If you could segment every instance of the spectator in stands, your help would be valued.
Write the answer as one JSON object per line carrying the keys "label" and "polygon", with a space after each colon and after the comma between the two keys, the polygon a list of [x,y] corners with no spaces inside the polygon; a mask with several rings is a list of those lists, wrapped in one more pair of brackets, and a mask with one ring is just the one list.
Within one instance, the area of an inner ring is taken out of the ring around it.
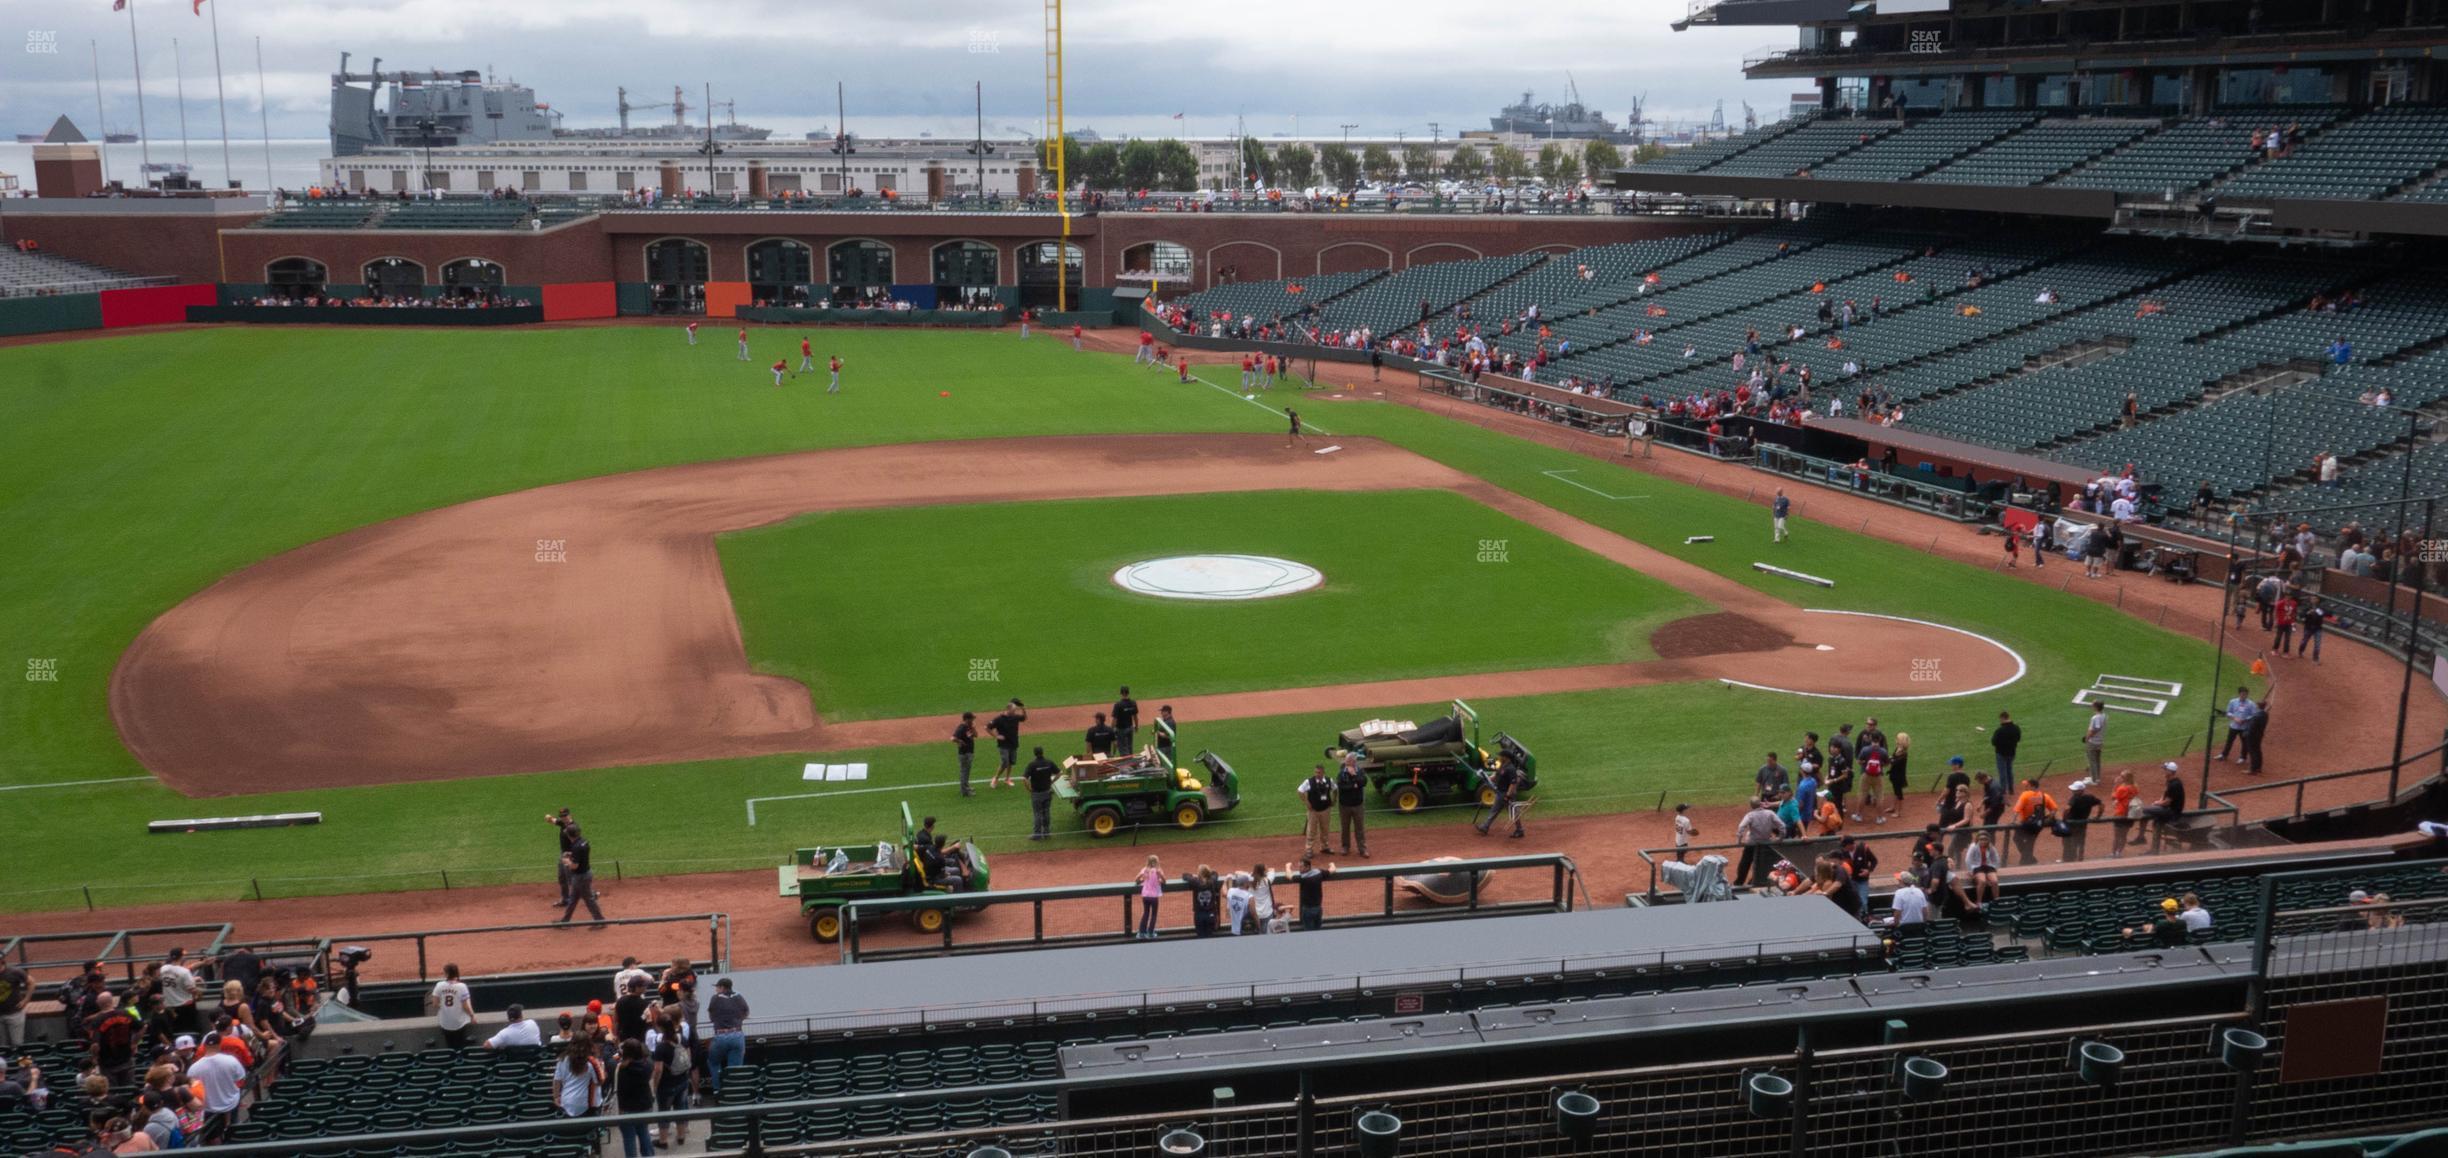
{"label": "spectator in stands", "polygon": [[2182,945],[2186,939],[2188,927],[2182,916],[2182,905],[2174,898],[2165,898],[2160,903],[2161,914],[2154,918],[2121,928],[2120,935],[2126,939],[2146,935],[2162,946]]}
{"label": "spectator in stands", "polygon": [[539,1024],[525,1017],[522,1005],[513,1003],[505,1008],[506,1024],[483,1044],[486,1049],[509,1049],[540,1048],[543,1043]]}
{"label": "spectator in stands", "polygon": [[2236,695],[2227,704],[2224,711],[2229,727],[2222,749],[2214,759],[2225,762],[2240,744],[2248,748],[2247,739],[2253,717],[2257,711],[2248,687],[2240,686],[2236,690]]}
{"label": "spectator in stands", "polygon": [[1737,842],[1742,846],[1736,872],[1736,885],[1756,888],[1764,883],[1764,877],[1773,860],[1772,844],[1780,837],[1781,831],[1775,814],[1764,807],[1762,798],[1754,796],[1749,802],[1749,809],[1739,820],[1736,827]]}
{"label": "spectator in stands", "polygon": [[1891,900],[1892,926],[1898,934],[1917,934],[1926,928],[1928,904],[1928,895],[1914,875],[1908,872],[1898,872],[1894,878],[1896,888]]}
{"label": "spectator in stands", "polygon": [[2057,822],[2061,807],[2054,797],[2045,792],[2036,778],[2026,778],[2013,808],[2016,820],[2014,839],[2019,867],[2036,865],[2035,847],[2038,836]]}
{"label": "spectator in stands", "polygon": [[13,1050],[24,1044],[26,1011],[32,992],[32,982],[25,970],[0,958],[0,1050]]}
{"label": "spectator in stands", "polygon": [[187,964],[184,949],[173,947],[160,969],[161,1007],[175,1029],[191,1031],[198,1025],[197,1002],[198,980]]}
{"label": "spectator in stands", "polygon": [[628,990],[613,1005],[613,1031],[615,1040],[643,1039],[648,1029],[648,1012],[653,1003],[649,997],[647,986],[641,982],[633,979]]}
{"label": "spectator in stands", "polygon": [[459,967],[453,962],[443,966],[444,975],[427,996],[425,1004],[428,1012],[434,1015],[445,1044],[453,1050],[466,1047],[473,1018],[470,990],[461,980]]}
{"label": "spectator in stands", "polygon": [[1192,907],[1194,936],[1201,938],[1213,937],[1217,932],[1221,902],[1219,881],[1211,867],[1202,863],[1196,870],[1185,874],[1182,882],[1190,894]]}
{"label": "spectator in stands", "polygon": [[2187,791],[2182,779],[2180,769],[2175,761],[2165,761],[2161,767],[2166,776],[2162,794],[2158,801],[2142,810],[2141,819],[2148,824],[2148,834],[2154,847],[2165,838],[2167,828],[2181,819],[2185,811]]}
{"label": "spectator in stands", "polygon": [[745,1022],[750,1013],[749,1002],[735,992],[731,978],[720,978],[716,983],[716,994],[707,1004],[706,1011],[712,1027],[712,1036],[707,1058],[710,1084],[718,1092],[723,1074],[728,1068],[745,1063]]}
{"label": "spectator in stands", "polygon": [[1909,733],[1900,732],[1895,735],[1894,744],[1888,750],[1886,773],[1889,781],[1889,790],[1896,806],[1889,815],[1900,815],[1908,786],[1908,759],[1912,740]]}
{"label": "spectator in stands", "polygon": [[[665,1006],[655,1012],[644,1046],[651,1069],[650,1075],[655,1109],[668,1112],[690,1108],[699,1042],[689,1018],[679,1006]],[[670,1126],[657,1125],[653,1142],[658,1147],[687,1144],[687,1122],[678,1123],[676,1143]]]}
{"label": "spectator in stands", "polygon": [[1322,929],[1323,915],[1322,885],[1337,869],[1331,861],[1322,868],[1317,867],[1313,858],[1305,856],[1298,863],[1298,871],[1287,863],[1286,872],[1296,884],[1298,895],[1298,927],[1305,932]]}
{"label": "spectator in stands", "polygon": [[2120,857],[2127,844],[2130,830],[2135,821],[2133,805],[2138,795],[2134,775],[2129,769],[2119,772],[2110,796],[2109,813],[2113,821],[2111,857]]}
{"label": "spectator in stands", "polygon": [[[1997,898],[2000,858],[1988,830],[1976,832],[1963,858],[1963,870],[1958,879],[1957,891],[1970,909],[1982,909]],[[1969,878],[1969,892],[1965,891],[1964,878]]]}
{"label": "spectator in stands", "polygon": [[628,1120],[629,1115],[651,1113],[655,1109],[654,1064],[648,1059],[642,1042],[634,1038],[620,1040],[616,1061],[610,1076],[613,1110],[623,1118],[616,1123],[625,1158],[651,1158],[655,1153],[655,1142],[647,1123]]}
{"label": "spectator in stands", "polygon": [[223,1039],[208,1034],[199,1044],[196,1058],[188,1067],[189,1076],[203,1086],[205,1119],[201,1140],[205,1145],[215,1145],[227,1141],[230,1129],[236,1123],[240,1112],[248,1066],[224,1050]]}
{"label": "spectator in stands", "polygon": [[1164,877],[1157,855],[1150,855],[1136,879],[1139,890],[1140,912],[1135,938],[1142,940],[1155,940],[1159,937],[1156,930],[1159,905],[1164,891]]}
{"label": "spectator in stands", "polygon": [[2059,825],[2062,835],[2060,863],[2077,863],[2085,858],[2087,847],[2087,829],[2103,808],[2101,799],[2093,792],[2097,782],[2087,778],[2075,780],[2068,788],[2069,793]]}
{"label": "spectator in stands", "polygon": [[1936,826],[1948,836],[1950,856],[1960,859],[1969,844],[1971,827],[1974,821],[1968,786],[1956,785],[1946,789],[1936,807]]}
{"label": "spectator in stands", "polygon": [[132,1012],[122,1007],[118,995],[103,991],[95,1001],[96,1012],[85,1025],[85,1036],[94,1068],[111,1084],[123,1085],[132,1083],[138,1030],[138,1024]]}
{"label": "spectator in stands", "polygon": [[598,1109],[603,1081],[602,1068],[592,1034],[582,1027],[573,1031],[571,1038],[564,1044],[554,1068],[552,1087],[555,1106],[561,1117],[580,1118],[592,1115]]}
{"label": "spectator in stands", "polygon": [[1838,854],[1841,861],[1850,895],[1849,910],[1859,917],[1868,917],[1870,883],[1880,861],[1868,843],[1859,841],[1848,835],[1841,840]]}

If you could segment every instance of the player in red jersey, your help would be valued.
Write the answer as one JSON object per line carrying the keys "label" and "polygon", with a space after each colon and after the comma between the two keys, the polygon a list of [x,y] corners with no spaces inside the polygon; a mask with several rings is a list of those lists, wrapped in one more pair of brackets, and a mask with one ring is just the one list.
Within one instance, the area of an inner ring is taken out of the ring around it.
{"label": "player in red jersey", "polygon": [[830,380],[827,393],[839,393],[841,386],[841,372],[844,362],[836,355],[831,355],[828,361]]}
{"label": "player in red jersey", "polygon": [[803,338],[801,344],[802,357],[799,371],[804,372],[813,371],[812,348],[809,339]]}
{"label": "player in red jersey", "polygon": [[737,331],[737,356],[740,361],[751,361],[747,328],[743,326]]}
{"label": "player in red jersey", "polygon": [[697,332],[699,324],[696,320],[691,320],[686,325],[687,344],[692,347],[697,344]]}
{"label": "player in red jersey", "polygon": [[784,383],[784,378],[788,368],[786,359],[776,361],[771,368],[774,386],[781,387]]}

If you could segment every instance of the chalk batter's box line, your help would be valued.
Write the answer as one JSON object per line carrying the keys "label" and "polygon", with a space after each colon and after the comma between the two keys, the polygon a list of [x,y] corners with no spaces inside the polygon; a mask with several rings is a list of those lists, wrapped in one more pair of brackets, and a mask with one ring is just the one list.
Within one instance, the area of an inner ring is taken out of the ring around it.
{"label": "chalk batter's box line", "polygon": [[[2166,700],[2144,695],[2118,692],[2099,688],[2087,688],[2076,692],[2070,702],[2079,705],[2091,705],[2114,711],[2153,716],[2163,715],[2168,705]],[[2116,700],[2131,700],[2150,705],[2149,707],[2129,706]]]}
{"label": "chalk batter's box line", "polygon": [[2125,692],[2137,692],[2156,697],[2175,698],[2182,694],[2184,684],[2180,682],[2111,674],[2102,674],[2094,680],[2094,687]]}
{"label": "chalk batter's box line", "polygon": [[765,803],[883,792],[908,791],[945,787],[958,787],[958,780],[934,783],[884,786],[749,798],[745,801],[748,825],[752,827],[757,824],[756,807],[759,803]]}

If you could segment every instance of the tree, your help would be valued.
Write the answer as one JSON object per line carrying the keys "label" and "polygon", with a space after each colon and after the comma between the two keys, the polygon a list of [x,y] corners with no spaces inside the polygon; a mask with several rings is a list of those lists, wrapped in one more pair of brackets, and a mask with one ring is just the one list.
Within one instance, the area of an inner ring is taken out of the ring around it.
{"label": "tree", "polygon": [[1061,140],[1043,140],[1036,143],[1040,172],[1045,175],[1048,185],[1056,170],[1058,158],[1066,168],[1068,178],[1074,182],[1080,179],[1079,168],[1082,162],[1082,147],[1074,137]]}
{"label": "tree", "polygon": [[1361,168],[1360,158],[1346,146],[1337,143],[1324,145],[1319,151],[1319,166],[1323,176],[1327,182],[1342,188],[1349,188],[1357,183]]}
{"label": "tree", "polygon": [[1563,147],[1557,143],[1549,142],[1540,148],[1536,163],[1537,174],[1544,182],[1552,186],[1566,184],[1575,176],[1578,167]]}
{"label": "tree", "polygon": [[1122,187],[1134,190],[1156,187],[1159,178],[1157,146],[1152,142],[1133,138],[1120,147],[1119,154],[1119,176]]}
{"label": "tree", "polygon": [[1528,175],[1529,164],[1522,151],[1503,144],[1493,144],[1490,149],[1490,167],[1495,177],[1503,181],[1516,181]]}
{"label": "tree", "polygon": [[1365,146],[1362,156],[1362,167],[1371,180],[1381,182],[1392,181],[1399,173],[1399,167],[1395,155],[1384,144],[1372,143]]}
{"label": "tree", "polygon": [[1284,186],[1295,188],[1308,188],[1315,180],[1317,162],[1315,152],[1305,144],[1295,142],[1281,145],[1275,151],[1273,159],[1273,174]]}
{"label": "tree", "polygon": [[1070,178],[1090,189],[1111,189],[1117,184],[1120,172],[1119,148],[1110,142],[1098,142],[1082,147],[1074,140],[1071,146],[1078,151],[1073,154]]}
{"label": "tree", "polygon": [[1457,146],[1446,162],[1445,171],[1448,177],[1457,181],[1477,181],[1486,174],[1486,161],[1474,146],[1463,144]]}
{"label": "tree", "polygon": [[1169,190],[1194,190],[1197,186],[1199,167],[1195,153],[1185,142],[1175,139],[1166,139],[1155,145],[1157,180],[1159,187]]}
{"label": "tree", "polygon": [[1646,142],[1636,146],[1631,160],[1635,164],[1646,164],[1663,158],[1668,151],[1665,145],[1655,142]]}
{"label": "tree", "polygon": [[1582,163],[1585,172],[1591,180],[1604,183],[1614,171],[1622,167],[1623,162],[1619,150],[1610,142],[1603,140],[1592,140],[1583,148]]}
{"label": "tree", "polygon": [[1432,176],[1436,170],[1435,152],[1430,146],[1410,144],[1404,147],[1402,155],[1402,165],[1405,176],[1416,179]]}

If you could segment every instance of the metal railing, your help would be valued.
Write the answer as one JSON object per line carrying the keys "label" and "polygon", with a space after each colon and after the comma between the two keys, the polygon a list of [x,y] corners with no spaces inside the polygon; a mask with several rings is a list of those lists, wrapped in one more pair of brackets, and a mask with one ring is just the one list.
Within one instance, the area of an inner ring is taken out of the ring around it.
{"label": "metal railing", "polygon": [[[1724,855],[1729,862],[1728,883],[1740,889],[1748,883],[1735,877],[1742,851],[1755,847],[1763,849],[1754,879],[1782,858],[1808,876],[1816,857],[1835,850],[1845,835],[1871,847],[1880,858],[1882,879],[1873,879],[1874,890],[1909,865],[1910,846],[1924,834],[1922,828],[1907,826],[1893,831],[1867,832],[1852,830],[1843,833],[1780,839],[1755,846],[1738,843],[1695,844],[1681,848],[1645,848],[1636,851],[1650,869],[1646,900],[1655,904],[1672,889],[1661,882],[1660,863],[1690,857],[1690,864],[1709,854]],[[2159,852],[2169,838],[2154,825],[2148,846],[2116,840],[2119,820],[2103,817],[2085,822],[2068,822],[2071,835],[2060,837],[2047,827],[2035,833],[2014,822],[1946,830],[1949,859],[1958,862],[1976,834],[1990,833],[2001,869],[2037,868],[2102,859],[2126,849],[2147,853]],[[2241,826],[2236,809],[2230,806],[2188,810],[2178,823],[2207,818],[2216,826],[2232,829]],[[2143,823],[2138,814],[2121,822],[2127,825]],[[2107,838],[2096,851],[2090,843],[2094,837]],[[2057,852],[2057,858],[2041,859],[2044,852]],[[1798,858],[1781,850],[1799,850],[1803,855]],[[2033,859],[2022,859],[2027,848]]]}
{"label": "metal railing", "polygon": [[1490,373],[1475,381],[1427,362],[1417,362],[1421,390],[1551,422],[1607,437],[1622,438],[1636,414],[1620,408],[1624,405],[1599,395],[1590,402],[1617,408],[1608,410],[1575,401],[1578,396],[1560,387],[1549,387],[1547,393],[1533,390],[1532,385]]}
{"label": "metal railing", "polygon": [[2361,802],[2360,807],[2386,807],[2407,799],[2420,796],[2448,774],[2448,738],[2441,743],[2406,756],[2405,761],[2395,764],[2385,763],[2362,768],[2315,774],[2268,782],[2233,785],[2214,789],[2205,794],[2205,799],[2242,810],[2235,802],[2237,798],[2277,792],[2292,792],[2292,805],[2286,816],[2261,818],[2299,820],[2305,816],[2305,790],[2310,785],[2356,778],[2383,776],[2418,761],[2436,759],[2439,767],[2430,775],[2399,788],[2393,797],[2384,788],[2372,799]]}
{"label": "metal railing", "polygon": [[[843,903],[842,961],[853,962],[1015,951],[1058,945],[1111,944],[1131,940],[1136,926],[1139,886],[1134,882],[1114,882],[983,893],[935,893],[855,900]],[[1543,853],[1463,860],[1339,866],[1322,884],[1348,899],[1354,882],[1377,882],[1379,894],[1374,912],[1354,912],[1347,904],[1324,920],[1328,926],[1347,927],[1542,912],[1571,912],[1575,889],[1582,886],[1577,866],[1563,853]],[[939,935],[922,946],[864,947],[861,932],[878,918],[938,910],[947,914]],[[955,936],[961,910],[993,908],[1026,905],[1033,913],[1028,936],[961,942]],[[1462,904],[1398,911],[1396,877],[1458,874],[1465,875],[1466,893]],[[1110,931],[1066,934],[1047,932],[1046,905],[1068,903],[1115,903],[1119,921]],[[1498,871],[1543,870],[1550,874],[1549,895],[1541,901],[1495,901],[1483,899],[1484,877]],[[1296,908],[1287,902],[1295,887],[1287,877],[1275,877],[1277,911],[1289,916]],[[1164,882],[1167,894],[1188,892],[1189,886],[1178,876]]]}
{"label": "metal railing", "polygon": [[1851,464],[1805,455],[1782,446],[1761,443],[1755,447],[1754,467],[1785,477],[1934,513],[1964,522],[1988,521],[2000,504],[1986,502],[1964,489],[1921,482],[1907,475],[1891,473],[1875,464],[1865,471]]}

